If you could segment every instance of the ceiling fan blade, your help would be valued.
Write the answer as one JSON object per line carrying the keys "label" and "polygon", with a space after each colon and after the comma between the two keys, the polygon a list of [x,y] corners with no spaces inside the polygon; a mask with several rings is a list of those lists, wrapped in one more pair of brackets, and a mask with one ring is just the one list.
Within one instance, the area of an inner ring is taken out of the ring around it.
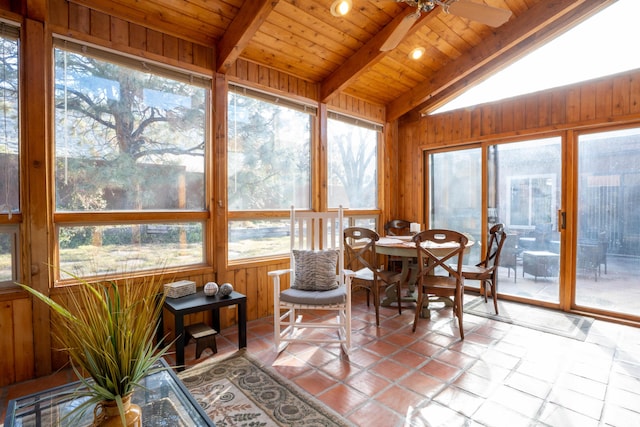
{"label": "ceiling fan blade", "polygon": [[483,4],[475,3],[468,0],[459,0],[449,5],[445,10],[448,13],[482,23],[494,27],[498,27],[504,24],[510,19],[512,12],[509,10],[494,7]]}
{"label": "ceiling fan blade", "polygon": [[420,18],[420,13],[416,12],[408,15],[400,22],[380,48],[380,51],[388,51],[394,49],[404,38],[407,33],[411,28],[416,21]]}

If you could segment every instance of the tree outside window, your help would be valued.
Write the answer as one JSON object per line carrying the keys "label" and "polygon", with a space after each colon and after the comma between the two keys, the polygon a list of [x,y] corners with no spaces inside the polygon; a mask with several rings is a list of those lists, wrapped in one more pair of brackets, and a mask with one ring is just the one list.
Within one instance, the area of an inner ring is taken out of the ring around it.
{"label": "tree outside window", "polygon": [[[128,262],[127,269],[147,269],[154,264],[158,267],[203,263],[203,220],[167,222],[153,219],[153,213],[175,212],[171,220],[189,218],[188,212],[205,212],[204,154],[207,131],[206,127],[209,91],[201,85],[190,84],[187,79],[168,77],[160,73],[130,67],[125,59],[122,63],[104,59],[98,54],[92,55],[56,48],[55,53],[55,195],[56,211],[59,215],[58,236],[61,269],[88,276],[87,264],[95,264],[96,274],[109,272],[113,258]],[[87,212],[128,212],[124,225],[107,224],[100,220],[79,224],[64,213]]]}
{"label": "tree outside window", "polygon": [[327,126],[328,131],[329,177],[329,189],[328,200],[330,208],[336,208],[341,205],[346,208],[357,209],[377,209],[377,164],[378,132],[374,130],[340,120],[329,119]]}

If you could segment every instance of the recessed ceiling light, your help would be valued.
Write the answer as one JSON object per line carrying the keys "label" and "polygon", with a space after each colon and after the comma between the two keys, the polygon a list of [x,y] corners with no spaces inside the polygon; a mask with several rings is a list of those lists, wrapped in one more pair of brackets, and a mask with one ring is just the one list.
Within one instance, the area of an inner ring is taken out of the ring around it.
{"label": "recessed ceiling light", "polygon": [[417,47],[419,48],[415,48],[409,53],[409,57],[414,60],[418,60],[419,59],[424,55],[425,51],[426,50],[422,47]]}
{"label": "recessed ceiling light", "polygon": [[331,14],[338,17],[346,15],[350,11],[352,7],[352,0],[334,0],[330,8]]}

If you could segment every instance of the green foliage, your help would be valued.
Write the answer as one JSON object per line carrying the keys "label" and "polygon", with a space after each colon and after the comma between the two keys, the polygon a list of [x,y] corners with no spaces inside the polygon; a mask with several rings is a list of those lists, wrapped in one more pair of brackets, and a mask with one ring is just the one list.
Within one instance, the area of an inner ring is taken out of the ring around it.
{"label": "green foliage", "polygon": [[[48,305],[52,310],[53,334],[68,354],[74,371],[87,388],[78,395],[90,397],[72,413],[78,416],[101,400],[115,400],[123,416],[122,398],[132,393],[146,375],[160,369],[152,367],[168,350],[170,346],[161,347],[162,343],[153,344],[164,300],[160,279],[151,276],[140,280],[125,279],[123,283],[91,283],[75,277],[80,284],[65,288],[63,303],[59,303],[45,295],[25,285],[19,285],[24,289]],[[85,378],[83,374],[88,374],[91,378]]]}

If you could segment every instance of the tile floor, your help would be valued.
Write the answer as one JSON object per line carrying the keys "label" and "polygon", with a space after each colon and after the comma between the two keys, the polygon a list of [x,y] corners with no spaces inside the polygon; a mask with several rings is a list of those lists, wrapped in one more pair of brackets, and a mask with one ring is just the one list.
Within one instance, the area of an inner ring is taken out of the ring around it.
{"label": "tile floor", "polygon": [[[381,308],[381,327],[376,329],[373,308],[368,309],[361,293],[356,293],[353,308],[353,349],[350,356],[343,355],[337,346],[292,345],[278,356],[273,349],[271,318],[263,318],[248,323],[248,351],[253,354],[358,426],[388,427],[401,426],[560,426],[640,426],[640,329],[595,320],[584,342],[471,315],[464,316],[465,340],[461,342],[449,308],[433,309],[431,320],[421,319],[416,333],[412,333],[413,309],[409,306],[398,316],[396,308]],[[0,389],[2,420],[8,399],[70,381],[73,377],[67,371],[52,376]],[[235,351],[238,331],[233,327],[224,330],[218,338],[218,354]],[[193,360],[196,345],[190,343],[185,356],[190,364],[199,363],[212,353],[207,349],[198,361]]]}

